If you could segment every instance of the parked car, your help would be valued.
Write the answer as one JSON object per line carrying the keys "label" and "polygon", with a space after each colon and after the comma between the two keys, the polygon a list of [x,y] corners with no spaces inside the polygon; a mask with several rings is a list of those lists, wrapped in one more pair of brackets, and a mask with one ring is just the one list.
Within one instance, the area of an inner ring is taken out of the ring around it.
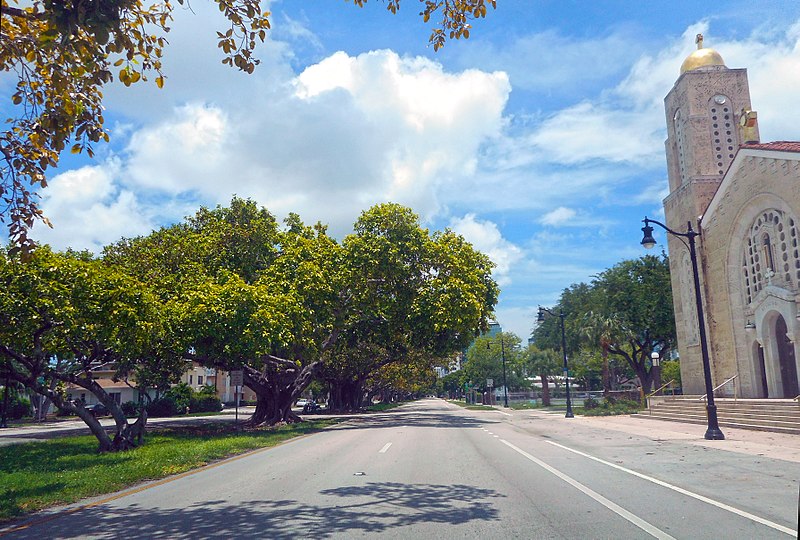
{"label": "parked car", "polygon": [[109,414],[107,407],[103,403],[97,403],[92,405],[87,408],[95,417],[105,416]]}
{"label": "parked car", "polygon": [[303,413],[306,413],[317,412],[321,410],[321,406],[313,400],[308,400],[303,407]]}
{"label": "parked car", "polygon": [[304,408],[308,402],[309,400],[305,398],[299,398],[294,406]]}

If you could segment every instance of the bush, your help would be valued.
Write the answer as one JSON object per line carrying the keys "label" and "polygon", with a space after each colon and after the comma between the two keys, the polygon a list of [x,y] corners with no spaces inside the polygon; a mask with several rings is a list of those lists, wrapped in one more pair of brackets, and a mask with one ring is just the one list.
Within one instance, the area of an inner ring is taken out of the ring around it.
{"label": "bush", "polygon": [[610,397],[605,399],[602,404],[598,404],[593,407],[585,407],[584,415],[589,416],[606,416],[613,415],[630,414],[638,412],[642,407],[638,401],[623,399],[615,399]]}
{"label": "bush", "polygon": [[600,406],[600,403],[594,398],[590,396],[584,400],[584,408],[587,409],[594,409]]}
{"label": "bush", "polygon": [[121,409],[123,413],[126,417],[134,417],[138,416],[139,412],[139,406],[136,402],[132,401],[128,401],[121,404]]}
{"label": "bush", "polygon": [[150,403],[147,407],[147,412],[150,417],[161,417],[176,416],[179,412],[178,407],[173,397],[165,395],[165,396]]}
{"label": "bush", "polygon": [[[27,399],[11,392],[9,392],[9,405],[7,413],[7,419],[19,419],[30,415],[31,409],[30,401]],[[3,402],[0,398],[0,414],[3,409]]]}
{"label": "bush", "polygon": [[207,395],[199,393],[191,398],[190,403],[190,412],[217,412],[222,410],[222,404],[220,399],[214,395]]}
{"label": "bush", "polygon": [[170,388],[163,396],[164,399],[171,399],[175,405],[177,413],[183,413],[190,407],[190,403],[194,392],[192,388],[185,383],[180,383]]}

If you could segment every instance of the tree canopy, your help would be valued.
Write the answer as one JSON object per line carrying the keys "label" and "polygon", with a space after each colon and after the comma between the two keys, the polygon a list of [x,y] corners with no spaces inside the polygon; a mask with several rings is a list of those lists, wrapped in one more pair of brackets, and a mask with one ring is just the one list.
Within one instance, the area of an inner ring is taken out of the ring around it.
{"label": "tree canopy", "polygon": [[[649,388],[651,383],[650,353],[657,349],[664,358],[675,343],[675,330],[668,261],[666,256],[648,256],[633,260],[625,260],[598,275],[591,283],[574,284],[563,291],[559,303],[552,311],[564,313],[568,357],[574,361],[581,357],[589,361],[594,351],[601,354],[603,373],[601,377],[605,390],[610,385],[607,360],[608,355],[618,358],[638,377],[643,388]],[[560,332],[557,317],[547,319],[534,330],[534,338],[538,348],[560,349]]]}
{"label": "tree canopy", "polygon": [[[37,219],[50,225],[37,203],[38,191],[46,187],[48,171],[56,166],[63,151],[93,155],[95,143],[110,141],[103,114],[103,88],[115,80],[127,86],[152,80],[160,89],[165,83],[162,62],[175,6],[170,0],[147,2],[140,0],[74,0],[69,2],[0,0],[0,34],[3,44],[0,50],[0,72],[11,72],[17,83],[11,98],[13,112],[0,136],[0,220],[6,222],[14,251],[20,249],[27,255],[35,245],[27,233]],[[213,0],[221,13],[221,29],[216,35],[223,63],[246,73],[252,73],[259,61],[255,54],[257,43],[265,41],[270,25],[270,14],[262,0]],[[471,21],[486,16],[487,6],[496,7],[496,0],[419,0],[423,5],[420,15],[425,23],[434,25],[429,40],[436,51],[449,39],[469,38]],[[388,0],[386,8],[393,14],[400,8],[400,0]],[[368,0],[352,0],[356,6],[363,6]],[[182,6],[186,0],[175,0]]]}

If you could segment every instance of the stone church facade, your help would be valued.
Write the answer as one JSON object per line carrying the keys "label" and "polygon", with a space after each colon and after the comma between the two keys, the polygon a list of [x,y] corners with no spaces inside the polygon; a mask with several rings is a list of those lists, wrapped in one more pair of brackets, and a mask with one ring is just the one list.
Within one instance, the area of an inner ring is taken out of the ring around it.
{"label": "stone church facade", "polygon": [[[720,389],[718,395],[734,395],[752,398],[793,398],[800,395],[800,205],[800,142],[760,143],[756,113],[752,110],[746,69],[728,69],[717,51],[703,47],[702,36],[698,36],[698,49],[684,61],[679,78],[665,99],[668,133],[666,148],[670,193],[664,201],[666,224],[673,230],[686,233],[689,222],[700,235],[698,239],[699,268],[713,382],[715,386],[735,376],[735,380]],[[700,342],[689,253],[679,238],[669,235],[668,244],[683,389],[685,394],[705,394]]]}

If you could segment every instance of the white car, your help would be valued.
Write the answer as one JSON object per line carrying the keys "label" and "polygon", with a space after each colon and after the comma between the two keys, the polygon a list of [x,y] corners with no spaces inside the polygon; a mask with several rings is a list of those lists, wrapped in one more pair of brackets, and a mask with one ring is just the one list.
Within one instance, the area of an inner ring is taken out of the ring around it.
{"label": "white car", "polygon": [[302,398],[298,399],[295,405],[295,407],[299,407],[301,408],[305,406],[308,402],[309,400],[305,398]]}

